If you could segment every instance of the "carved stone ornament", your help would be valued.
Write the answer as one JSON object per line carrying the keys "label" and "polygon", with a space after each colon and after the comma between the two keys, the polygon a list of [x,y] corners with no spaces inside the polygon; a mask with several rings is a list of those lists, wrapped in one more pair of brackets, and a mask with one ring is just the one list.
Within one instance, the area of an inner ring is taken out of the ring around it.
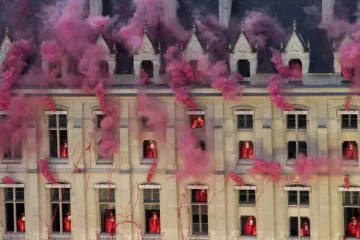
{"label": "carved stone ornament", "polygon": [[291,44],[289,48],[289,51],[292,52],[302,52],[302,48],[299,43],[295,42]]}
{"label": "carved stone ornament", "polygon": [[[0,49],[0,63],[2,63],[4,61],[7,54],[11,46],[11,42],[7,34],[7,32],[1,44]],[[1,65],[0,67],[1,69]]]}

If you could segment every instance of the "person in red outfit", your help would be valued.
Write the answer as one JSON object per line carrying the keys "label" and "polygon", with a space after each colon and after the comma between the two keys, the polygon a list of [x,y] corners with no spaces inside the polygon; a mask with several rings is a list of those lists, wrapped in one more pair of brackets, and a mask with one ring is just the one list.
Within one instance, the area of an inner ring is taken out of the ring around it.
{"label": "person in red outfit", "polygon": [[310,236],[310,228],[307,222],[304,222],[301,228],[300,235],[301,237],[305,237]]}
{"label": "person in red outfit", "polygon": [[207,202],[207,190],[205,189],[197,189],[195,192],[195,201],[198,202]]}
{"label": "person in red outfit", "polygon": [[62,145],[61,143],[60,150],[60,158],[68,158],[68,145],[66,140],[65,139]]}
{"label": "person in red outfit", "polygon": [[252,144],[248,141],[245,141],[244,145],[243,143],[242,145],[240,155],[240,159],[252,159],[253,157],[253,148]]}
{"label": "person in red outfit", "polygon": [[72,213],[68,212],[67,211],[66,216],[64,219],[64,232],[71,232],[71,214]]}
{"label": "person in red outfit", "polygon": [[297,61],[290,61],[289,66],[289,67],[292,71],[293,76],[297,78],[302,78],[302,68],[301,64]]}
{"label": "person in red outfit", "polygon": [[245,235],[247,235],[256,236],[257,232],[256,234],[256,225],[253,217],[251,216],[250,216],[247,221],[245,225],[244,231]]}
{"label": "person in red outfit", "polygon": [[25,232],[25,215],[23,212],[17,222],[17,231],[20,232]]}
{"label": "person in red outfit", "polygon": [[158,156],[157,151],[156,142],[151,140],[147,146],[146,147],[145,158],[157,158]]}
{"label": "person in red outfit", "polygon": [[112,212],[110,212],[109,217],[106,219],[105,224],[105,232],[110,233],[116,233],[116,221],[115,217]]}
{"label": "person in red outfit", "polygon": [[153,211],[152,215],[149,220],[148,225],[149,229],[149,233],[158,234],[160,233],[160,219],[155,211],[154,213]]}
{"label": "person in red outfit", "polygon": [[193,120],[192,125],[193,130],[195,128],[204,128],[205,124],[205,120],[200,116],[197,117],[197,118]]}
{"label": "person in red outfit", "polygon": [[348,145],[345,150],[344,154],[346,159],[358,160],[358,150],[354,143],[350,142],[349,141]]}
{"label": "person in red outfit", "polygon": [[352,218],[348,225],[348,236],[355,237],[360,237],[360,226],[357,219],[354,217],[352,217]]}

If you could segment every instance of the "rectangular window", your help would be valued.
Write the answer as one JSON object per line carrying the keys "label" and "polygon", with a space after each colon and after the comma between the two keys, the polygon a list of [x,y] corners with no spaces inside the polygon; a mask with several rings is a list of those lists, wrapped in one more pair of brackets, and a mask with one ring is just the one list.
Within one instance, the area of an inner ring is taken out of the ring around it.
{"label": "rectangular window", "polygon": [[192,235],[208,235],[208,211],[207,194],[207,190],[203,189],[193,189],[191,192],[191,208],[192,230]]}
{"label": "rectangular window", "polygon": [[359,203],[359,192],[357,191],[344,191],[343,194],[343,205],[346,206],[357,206]]}
{"label": "rectangular window", "polygon": [[240,220],[241,228],[241,235],[244,236],[255,236],[257,235],[256,226],[256,218],[253,216],[241,216]]}
{"label": "rectangular window", "polygon": [[237,128],[240,129],[253,129],[253,115],[251,114],[239,114],[241,115],[237,115]]}
{"label": "rectangular window", "polygon": [[[2,149],[3,158],[2,162],[5,163],[16,163],[21,162],[22,156],[22,143],[20,142],[16,144],[9,142],[8,145],[3,145],[1,151]],[[8,113],[4,111],[0,111],[0,124],[4,124],[8,119]],[[14,160],[20,160],[15,162],[14,161]]]}
{"label": "rectangular window", "polygon": [[289,141],[287,145],[288,147],[288,159],[295,159],[301,154],[305,156],[307,156],[307,143],[304,141]]}
{"label": "rectangular window", "polygon": [[310,237],[310,221],[308,217],[291,216],[289,220],[289,236],[292,237]]}
{"label": "rectangular window", "polygon": [[111,188],[100,188],[99,191],[99,205],[100,211],[101,217],[100,215],[101,232],[104,233],[116,233],[117,226],[116,221],[115,197],[115,189]]}
{"label": "rectangular window", "polygon": [[52,228],[53,232],[63,233],[64,232],[71,232],[71,218],[70,195],[70,188],[51,188],[50,190],[51,212]]}
{"label": "rectangular window", "polygon": [[24,188],[5,188],[4,190],[4,194],[5,200],[4,198],[5,212],[5,226],[6,232],[25,232],[25,209],[24,192]]}
{"label": "rectangular window", "polygon": [[342,114],[341,117],[341,125],[342,129],[357,129],[358,125],[358,115],[356,114]]}
{"label": "rectangular window", "polygon": [[299,191],[289,190],[288,193],[288,205],[291,206],[300,206],[298,205],[307,206],[309,205],[309,191]]}
{"label": "rectangular window", "polygon": [[307,115],[305,114],[288,114],[287,117],[287,129],[306,129],[307,127]]}
{"label": "rectangular window", "polygon": [[256,202],[256,197],[255,190],[239,190],[239,204],[255,204]]}
{"label": "rectangular window", "polygon": [[101,138],[101,123],[105,117],[105,116],[102,111],[94,111],[94,115],[95,131],[95,136],[97,144],[95,148],[97,159],[96,164],[99,165],[109,165],[113,164],[113,157],[111,156],[104,156],[99,153],[99,150],[101,145],[103,141]]}
{"label": "rectangular window", "polygon": [[159,234],[161,233],[160,212],[160,190],[158,189],[143,189],[144,207],[145,223],[146,231],[144,231],[148,234]]}
{"label": "rectangular window", "polygon": [[64,111],[59,111],[57,112],[49,112],[48,115],[48,121],[49,139],[50,157],[53,159],[67,159],[68,157],[68,144],[67,121],[67,113]]}

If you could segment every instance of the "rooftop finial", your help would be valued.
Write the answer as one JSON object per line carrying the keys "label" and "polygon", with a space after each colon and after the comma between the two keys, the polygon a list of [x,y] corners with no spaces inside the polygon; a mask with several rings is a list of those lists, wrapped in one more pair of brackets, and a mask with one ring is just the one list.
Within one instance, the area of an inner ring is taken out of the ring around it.
{"label": "rooftop finial", "polygon": [[296,30],[297,26],[296,20],[294,17],[293,24],[293,31],[296,32],[297,28]]}
{"label": "rooftop finial", "polygon": [[193,28],[192,26],[193,30],[192,28],[194,34],[196,31],[196,24],[194,20],[193,24]]}
{"label": "rooftop finial", "polygon": [[145,22],[144,25],[144,33],[147,34],[147,22]]}
{"label": "rooftop finial", "polygon": [[5,27],[5,33],[7,36],[9,29],[8,28],[8,24],[6,22]]}
{"label": "rooftop finial", "polygon": [[241,23],[241,32],[243,32],[244,31],[245,23],[243,20]]}

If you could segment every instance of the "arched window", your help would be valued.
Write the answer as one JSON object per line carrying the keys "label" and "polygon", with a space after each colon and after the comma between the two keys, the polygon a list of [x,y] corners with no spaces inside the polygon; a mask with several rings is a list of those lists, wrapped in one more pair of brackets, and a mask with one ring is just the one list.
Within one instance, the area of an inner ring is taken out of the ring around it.
{"label": "arched window", "polygon": [[300,59],[290,59],[288,65],[289,63],[289,68],[293,71],[296,76],[302,77],[302,63]]}
{"label": "arched window", "polygon": [[143,69],[148,76],[149,78],[153,78],[154,76],[154,71],[153,62],[149,60],[145,60],[141,62],[141,69]]}
{"label": "arched window", "polygon": [[100,76],[103,78],[108,78],[109,76],[109,65],[107,61],[103,60],[104,61],[100,61],[99,64]]}
{"label": "arched window", "polygon": [[246,78],[250,77],[250,62],[247,60],[241,59],[243,60],[238,60],[237,65],[237,72],[241,74],[244,78]]}

